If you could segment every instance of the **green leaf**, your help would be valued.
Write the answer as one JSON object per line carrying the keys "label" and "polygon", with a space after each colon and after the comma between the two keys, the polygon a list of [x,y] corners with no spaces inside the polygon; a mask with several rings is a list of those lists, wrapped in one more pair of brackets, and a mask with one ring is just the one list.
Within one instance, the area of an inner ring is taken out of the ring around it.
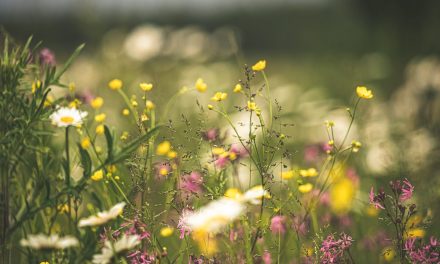
{"label": "green leaf", "polygon": [[161,126],[157,126],[143,135],[134,140],[129,143],[120,151],[115,155],[113,160],[110,161],[113,163],[117,163],[125,159],[138,148],[141,144],[145,142],[155,135],[158,131],[160,127]]}
{"label": "green leaf", "polygon": [[83,168],[84,169],[83,176],[86,179],[90,177],[92,168],[92,162],[89,154],[87,150],[84,149],[80,146],[82,145],[78,143],[78,146],[80,154],[80,161]]}
{"label": "green leaf", "polygon": [[60,80],[59,79],[65,72],[70,66],[75,58],[76,58],[84,47],[85,45],[85,43],[82,44],[76,48],[76,49],[66,62],[61,70],[55,75],[54,80],[56,81]]}
{"label": "green leaf", "polygon": [[113,157],[113,138],[109,129],[106,125],[104,127],[104,131],[107,144],[107,161],[111,161]]}

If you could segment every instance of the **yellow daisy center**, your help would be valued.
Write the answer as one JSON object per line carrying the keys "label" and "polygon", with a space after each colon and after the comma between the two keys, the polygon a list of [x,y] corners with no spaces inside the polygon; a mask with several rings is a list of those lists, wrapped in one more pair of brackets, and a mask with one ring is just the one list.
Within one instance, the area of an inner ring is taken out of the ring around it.
{"label": "yellow daisy center", "polygon": [[73,123],[74,119],[73,117],[69,116],[62,116],[60,120],[65,123],[69,124]]}

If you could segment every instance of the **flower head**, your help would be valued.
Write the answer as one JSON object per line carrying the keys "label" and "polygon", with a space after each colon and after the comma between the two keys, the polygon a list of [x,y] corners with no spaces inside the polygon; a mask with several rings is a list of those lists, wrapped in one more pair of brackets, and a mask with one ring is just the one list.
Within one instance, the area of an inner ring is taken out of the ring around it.
{"label": "flower head", "polygon": [[270,230],[271,230],[273,234],[283,234],[286,232],[286,228],[285,223],[286,219],[285,216],[277,215],[273,217],[272,217],[271,221]]}
{"label": "flower head", "polygon": [[104,246],[100,254],[94,254],[92,262],[96,264],[106,264],[111,263],[112,258],[123,252],[125,252],[137,246],[141,241],[139,235],[129,235],[123,234],[118,240],[113,243],[109,240],[105,241]]}
{"label": "flower head", "polygon": [[88,112],[81,111],[75,108],[62,107],[58,107],[55,112],[50,115],[50,119],[51,119],[53,125],[55,125],[59,127],[63,127],[74,126],[79,127],[83,124],[83,119],[87,116]]}
{"label": "flower head", "polygon": [[108,84],[108,87],[113,90],[118,90],[122,88],[123,84],[123,82],[119,79],[115,79],[111,80]]}
{"label": "flower head", "polygon": [[234,93],[238,93],[242,92],[242,85],[240,84],[236,84],[233,90]]}
{"label": "flower head", "polygon": [[142,91],[146,91],[144,92],[151,91],[153,88],[153,84],[149,83],[140,83],[139,85]]}
{"label": "flower head", "polygon": [[28,247],[39,250],[56,249],[64,249],[70,247],[78,246],[79,244],[78,240],[74,237],[70,236],[61,237],[56,234],[48,236],[41,234],[35,235],[29,235],[26,239],[22,239],[20,242],[21,246]]}
{"label": "flower head", "polygon": [[252,66],[252,70],[255,71],[263,71],[266,67],[266,62],[265,60],[261,60],[259,61],[255,64]]}
{"label": "flower head", "polygon": [[227,97],[227,93],[217,92],[216,92],[214,96],[210,99],[213,101],[215,101],[219,102],[225,100]]}
{"label": "flower head", "polygon": [[409,198],[410,200],[413,194],[414,188],[414,186],[406,179],[404,179],[403,182],[403,184],[401,188],[402,189],[402,193],[400,197],[400,199],[402,202],[408,200]]}
{"label": "flower head", "polygon": [[51,66],[55,66],[56,64],[55,54],[49,49],[48,48],[44,48],[39,52],[40,60],[41,64],[49,65]]}
{"label": "flower head", "polygon": [[357,96],[360,98],[366,99],[370,99],[373,98],[373,94],[372,91],[367,89],[367,87],[363,86],[357,86],[356,89]]}
{"label": "flower head", "polygon": [[207,85],[204,81],[203,79],[199,78],[198,78],[195,84],[195,88],[200,92],[202,93],[206,91],[207,89]]}
{"label": "flower head", "polygon": [[104,99],[101,97],[97,97],[93,99],[92,98],[91,104],[92,108],[97,109],[101,108],[104,102]]}
{"label": "flower head", "polygon": [[124,201],[113,206],[110,210],[106,211],[100,212],[96,215],[83,219],[80,220],[78,225],[79,227],[92,226],[97,226],[102,225],[113,219],[117,218],[123,212],[123,208],[124,208],[126,204]]}

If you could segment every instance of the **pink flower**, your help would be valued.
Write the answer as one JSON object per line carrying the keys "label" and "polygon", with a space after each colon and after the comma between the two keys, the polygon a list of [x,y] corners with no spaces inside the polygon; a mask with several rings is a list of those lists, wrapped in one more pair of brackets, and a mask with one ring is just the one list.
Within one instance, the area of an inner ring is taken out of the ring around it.
{"label": "pink flower", "polygon": [[186,236],[184,235],[189,235],[191,231],[191,228],[185,223],[185,219],[191,214],[192,214],[192,210],[188,209],[184,209],[179,219],[177,227],[180,231],[180,235],[179,238],[182,239]]}
{"label": "pink flower", "polygon": [[408,200],[409,198],[410,200],[413,194],[414,188],[414,187],[406,178],[404,181],[403,179],[403,184],[401,188],[402,192],[400,199],[402,202]]}
{"label": "pink flower", "polygon": [[202,192],[202,187],[203,179],[200,173],[195,171],[194,171],[189,174],[186,174],[182,176],[180,181],[179,184],[179,189],[183,192],[188,196],[194,194],[198,194]]}
{"label": "pink flower", "polygon": [[271,220],[270,230],[271,230],[273,234],[284,234],[286,231],[285,222],[285,218],[284,216],[276,215],[278,216],[274,216]]}
{"label": "pink flower", "polygon": [[225,168],[229,161],[229,158],[226,156],[221,156],[217,158],[214,163],[216,167],[221,168]]}
{"label": "pink flower", "polygon": [[219,135],[219,130],[215,128],[212,128],[203,133],[203,138],[208,141],[216,141],[214,140],[218,139]]}
{"label": "pink flower", "polygon": [[267,250],[265,250],[262,256],[262,261],[263,259],[264,264],[270,264],[272,263],[271,256],[270,252]]}
{"label": "pink flower", "polygon": [[248,156],[248,150],[240,144],[232,144],[229,151],[232,152],[236,154],[238,158],[243,158]]}
{"label": "pink flower", "polygon": [[320,149],[319,146],[315,145],[309,145],[311,146],[306,146],[304,150],[304,160],[307,162],[313,162],[317,161],[318,158],[320,153]]}
{"label": "pink flower", "polygon": [[55,55],[51,50],[47,48],[43,48],[40,52],[39,57],[40,55],[40,60],[41,64],[43,64],[51,66],[55,66],[56,62]]}
{"label": "pink flower", "polygon": [[369,194],[369,196],[370,204],[375,205],[373,206],[377,209],[381,208],[379,209],[385,209],[383,205],[380,203],[379,198],[379,197],[375,195],[373,187],[372,186]]}

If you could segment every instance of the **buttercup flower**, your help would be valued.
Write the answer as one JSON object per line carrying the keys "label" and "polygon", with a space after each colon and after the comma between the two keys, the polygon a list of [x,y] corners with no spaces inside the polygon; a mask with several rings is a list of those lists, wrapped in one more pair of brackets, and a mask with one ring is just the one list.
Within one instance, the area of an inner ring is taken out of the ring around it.
{"label": "buttercup flower", "polygon": [[303,177],[314,177],[318,176],[318,171],[314,168],[310,168],[308,169],[303,169],[299,171],[299,174]]}
{"label": "buttercup flower", "polygon": [[164,141],[162,142],[157,146],[156,150],[156,154],[159,155],[167,155],[168,153],[171,149],[171,143],[168,141]]}
{"label": "buttercup flower", "polygon": [[28,247],[39,250],[56,249],[65,249],[65,248],[78,246],[79,244],[78,240],[74,237],[70,236],[61,237],[56,234],[48,236],[41,234],[35,235],[29,235],[26,239],[22,239],[20,242],[21,246]]}
{"label": "buttercup flower", "polygon": [[100,123],[104,122],[106,118],[106,114],[104,113],[102,113],[95,116],[95,121]]}
{"label": "buttercup flower", "polygon": [[172,235],[174,231],[174,228],[167,226],[162,228],[161,227],[160,234],[163,237],[168,237]]}
{"label": "buttercup flower", "polygon": [[104,170],[99,170],[95,172],[91,177],[92,180],[97,181],[101,181],[99,180],[103,179],[104,172],[102,171]]}
{"label": "buttercup flower", "polygon": [[358,97],[361,98],[365,99],[369,99],[373,98],[373,94],[372,91],[367,89],[367,87],[363,86],[357,86],[356,91]]}
{"label": "buttercup flower", "polygon": [[214,96],[210,99],[213,101],[217,101],[217,102],[225,100],[227,97],[227,93],[217,92],[216,92]]}
{"label": "buttercup flower", "polygon": [[285,171],[281,173],[281,178],[285,180],[291,179],[295,176],[295,172],[292,170],[288,170],[290,171]]}
{"label": "buttercup flower", "polygon": [[198,91],[203,93],[204,92],[207,90],[207,85],[204,81],[204,80],[200,78],[196,80],[195,87]]}
{"label": "buttercup flower", "polygon": [[144,92],[151,91],[153,88],[153,84],[149,83],[140,83],[139,85],[142,91],[146,91]]}
{"label": "buttercup flower", "polygon": [[242,87],[241,84],[236,84],[233,90],[234,93],[239,93],[242,91]]}
{"label": "buttercup flower", "polygon": [[108,87],[113,90],[118,90],[122,88],[123,84],[121,80],[117,79],[115,79],[111,80],[108,84]]}
{"label": "buttercup flower", "polygon": [[313,185],[310,183],[306,183],[298,186],[298,190],[302,193],[306,193],[310,192],[313,188]]}
{"label": "buttercup flower", "polygon": [[261,60],[259,61],[255,64],[252,66],[252,70],[255,71],[263,71],[266,67],[266,62],[265,60]]}
{"label": "buttercup flower", "polygon": [[58,107],[56,111],[50,115],[50,119],[51,119],[53,125],[55,125],[59,127],[63,127],[74,126],[78,127],[82,125],[83,121],[83,119],[87,116],[88,112],[81,111],[75,108],[59,107]]}
{"label": "buttercup flower", "polygon": [[87,137],[86,137],[82,139],[81,143],[81,147],[84,149],[86,149],[90,147],[91,143],[90,139]]}
{"label": "buttercup flower", "polygon": [[104,102],[104,99],[101,97],[98,97],[94,98],[91,102],[91,104],[92,108],[97,109],[101,108]]}
{"label": "buttercup flower", "polygon": [[256,103],[252,101],[248,101],[247,103],[247,107],[249,111],[256,111],[258,109]]}
{"label": "buttercup flower", "polygon": [[124,201],[113,206],[110,210],[101,212],[100,211],[97,215],[88,217],[89,218],[82,219],[80,220],[78,225],[79,227],[92,226],[97,226],[102,225],[113,219],[117,218],[123,212],[123,208],[124,208],[126,204]]}

